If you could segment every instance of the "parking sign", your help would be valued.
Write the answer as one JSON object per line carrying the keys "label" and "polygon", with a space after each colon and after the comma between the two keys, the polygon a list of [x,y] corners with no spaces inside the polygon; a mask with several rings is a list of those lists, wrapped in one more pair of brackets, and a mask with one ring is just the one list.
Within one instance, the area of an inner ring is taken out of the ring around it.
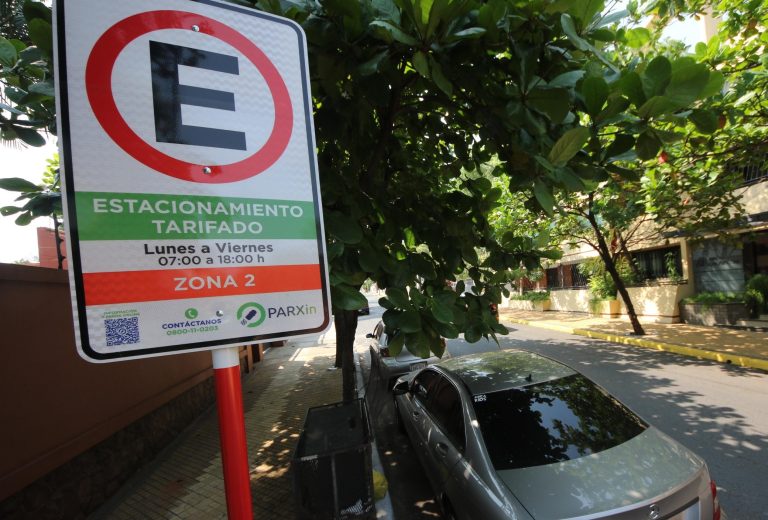
{"label": "parking sign", "polygon": [[68,0],[56,2],[56,43],[59,132],[64,178],[64,203],[75,326],[80,354],[89,361],[106,362],[277,339],[323,331],[331,319],[304,33],[294,22],[236,5],[207,0],[104,2],[100,0]]}

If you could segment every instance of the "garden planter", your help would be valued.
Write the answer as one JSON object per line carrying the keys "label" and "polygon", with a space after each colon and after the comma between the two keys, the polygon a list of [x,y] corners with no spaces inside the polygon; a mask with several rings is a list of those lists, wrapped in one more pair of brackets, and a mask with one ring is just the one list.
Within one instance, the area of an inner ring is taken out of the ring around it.
{"label": "garden planter", "polygon": [[713,326],[716,325],[734,325],[741,320],[747,320],[751,317],[748,307],[743,303],[723,303],[713,304],[691,303],[680,303],[680,312],[682,321],[689,324]]}
{"label": "garden planter", "polygon": [[510,300],[508,306],[509,309],[524,310],[545,311],[549,311],[551,308],[551,300],[540,300],[536,301],[526,300]]}
{"label": "garden planter", "polygon": [[589,305],[591,315],[612,318],[618,318],[621,313],[621,303],[617,300],[597,300],[595,301],[591,301]]}

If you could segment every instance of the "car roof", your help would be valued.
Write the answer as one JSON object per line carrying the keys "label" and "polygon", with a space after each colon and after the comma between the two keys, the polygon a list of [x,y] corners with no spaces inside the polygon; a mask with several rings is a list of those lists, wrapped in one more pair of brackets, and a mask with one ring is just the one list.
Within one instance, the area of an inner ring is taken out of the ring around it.
{"label": "car roof", "polygon": [[436,365],[456,375],[467,387],[471,394],[475,395],[513,388],[518,388],[537,383],[563,378],[578,373],[572,368],[546,357],[531,352],[520,350],[503,350],[474,354],[452,358],[441,362]]}

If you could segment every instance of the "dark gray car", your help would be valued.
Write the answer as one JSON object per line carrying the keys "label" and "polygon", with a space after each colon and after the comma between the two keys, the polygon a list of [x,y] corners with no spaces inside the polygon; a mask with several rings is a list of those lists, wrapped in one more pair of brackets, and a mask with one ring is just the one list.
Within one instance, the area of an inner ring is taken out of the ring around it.
{"label": "dark gray car", "polygon": [[451,358],[398,381],[395,387],[395,400],[399,415],[448,518],[467,519],[518,519],[714,520],[721,518],[715,488],[703,459],[648,424],[613,397],[578,372],[554,360],[526,351],[508,350]]}

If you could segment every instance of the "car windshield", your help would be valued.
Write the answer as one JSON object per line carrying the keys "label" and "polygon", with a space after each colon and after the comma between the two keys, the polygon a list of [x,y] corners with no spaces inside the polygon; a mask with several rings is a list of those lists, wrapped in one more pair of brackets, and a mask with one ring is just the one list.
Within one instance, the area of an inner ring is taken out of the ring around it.
{"label": "car windshield", "polygon": [[583,376],[575,374],[568,377],[515,389],[511,389],[473,396],[474,406],[482,434],[494,468],[500,470],[543,465],[574,459],[605,450],[625,442],[642,432],[648,427],[642,420],[619,402]]}

